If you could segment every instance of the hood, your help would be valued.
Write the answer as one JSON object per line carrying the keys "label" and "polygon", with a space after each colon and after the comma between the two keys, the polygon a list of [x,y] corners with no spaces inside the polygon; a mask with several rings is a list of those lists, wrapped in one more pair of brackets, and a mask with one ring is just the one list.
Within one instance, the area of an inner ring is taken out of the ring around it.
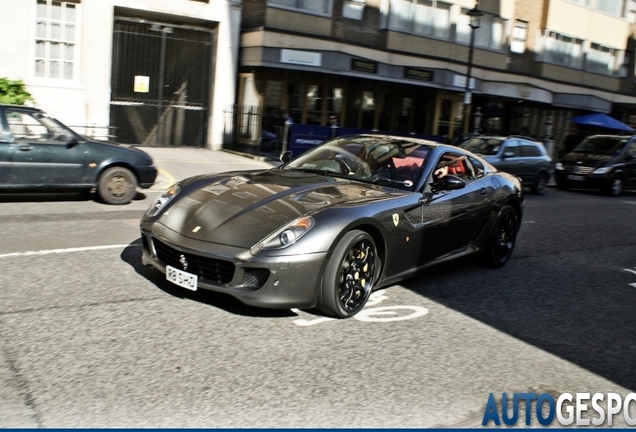
{"label": "hood", "polygon": [[569,165],[579,165],[583,166],[596,167],[604,165],[611,161],[616,156],[589,153],[571,152],[562,157],[561,163]]}
{"label": "hood", "polygon": [[275,169],[266,171],[235,173],[222,178],[215,176],[200,176],[188,181],[167,211],[160,216],[159,223],[189,238],[245,248],[250,248],[265,237],[286,224],[300,217],[338,206],[353,205],[387,198],[392,195],[381,187],[337,178],[286,170]]}
{"label": "hood", "polygon": [[144,151],[131,145],[118,143],[109,141],[99,141],[87,140],[86,143],[95,150],[108,155],[118,154],[116,153],[126,154],[130,157],[135,157],[146,163],[152,163],[152,159],[150,155]]}

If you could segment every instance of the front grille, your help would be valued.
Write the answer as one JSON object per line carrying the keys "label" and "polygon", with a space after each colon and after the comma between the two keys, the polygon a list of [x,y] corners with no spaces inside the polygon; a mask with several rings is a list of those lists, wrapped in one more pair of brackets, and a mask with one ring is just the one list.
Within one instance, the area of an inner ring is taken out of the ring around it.
{"label": "front grille", "polygon": [[202,279],[221,284],[229,283],[233,278],[235,269],[233,263],[223,260],[205,257],[179,251],[153,237],[153,243],[158,259],[166,264],[179,269],[184,269],[180,261],[182,256],[187,260],[188,266],[184,271],[195,274]]}
{"label": "front grille", "polygon": [[245,288],[258,289],[262,287],[265,283],[271,272],[267,269],[250,268],[246,268],[244,273],[243,284]]}
{"label": "front grille", "polygon": [[569,166],[565,166],[565,170],[569,173],[579,174],[582,175],[586,175],[592,172],[595,169],[592,167],[581,166],[571,165],[567,165]]}

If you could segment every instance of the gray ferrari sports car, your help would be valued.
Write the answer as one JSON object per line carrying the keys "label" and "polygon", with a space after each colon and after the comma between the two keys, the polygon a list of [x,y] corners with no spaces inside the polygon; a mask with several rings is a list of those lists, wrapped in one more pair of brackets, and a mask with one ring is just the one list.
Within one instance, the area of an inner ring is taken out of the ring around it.
{"label": "gray ferrari sports car", "polygon": [[521,221],[524,198],[519,178],[499,171],[480,157],[457,147],[404,137],[372,135],[347,135],[327,142],[292,159],[289,153],[282,154],[283,165],[273,169],[194,176],[179,182],[157,198],[142,218],[143,262],[165,273],[167,280],[185,289],[194,290],[204,289],[228,294],[249,305],[273,308],[317,308],[325,315],[342,318],[353,316],[362,309],[374,289],[393,284],[430,265],[470,254],[477,254],[489,265],[502,266],[511,258]]}

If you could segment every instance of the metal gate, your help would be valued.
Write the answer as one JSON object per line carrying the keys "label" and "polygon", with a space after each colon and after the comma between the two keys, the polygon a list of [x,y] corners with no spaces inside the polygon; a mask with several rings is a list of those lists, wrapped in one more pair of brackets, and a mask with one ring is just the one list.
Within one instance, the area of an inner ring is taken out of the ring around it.
{"label": "metal gate", "polygon": [[205,146],[206,138],[209,98],[210,69],[213,47],[214,32],[209,30],[117,17],[114,24],[110,119],[110,125],[116,127],[117,141],[122,143],[155,146]]}

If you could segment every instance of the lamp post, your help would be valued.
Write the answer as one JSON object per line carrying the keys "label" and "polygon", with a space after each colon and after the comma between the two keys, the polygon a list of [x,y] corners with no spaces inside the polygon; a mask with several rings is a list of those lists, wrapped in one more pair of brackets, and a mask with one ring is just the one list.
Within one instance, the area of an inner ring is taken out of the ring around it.
{"label": "lamp post", "polygon": [[465,88],[464,103],[464,116],[465,120],[464,128],[464,132],[468,132],[469,114],[469,109],[472,102],[472,90],[470,86],[470,82],[472,73],[473,57],[475,36],[475,32],[480,26],[480,20],[484,13],[478,9],[478,0],[473,8],[466,12],[470,20],[469,25],[471,28],[470,34],[469,53]]}

